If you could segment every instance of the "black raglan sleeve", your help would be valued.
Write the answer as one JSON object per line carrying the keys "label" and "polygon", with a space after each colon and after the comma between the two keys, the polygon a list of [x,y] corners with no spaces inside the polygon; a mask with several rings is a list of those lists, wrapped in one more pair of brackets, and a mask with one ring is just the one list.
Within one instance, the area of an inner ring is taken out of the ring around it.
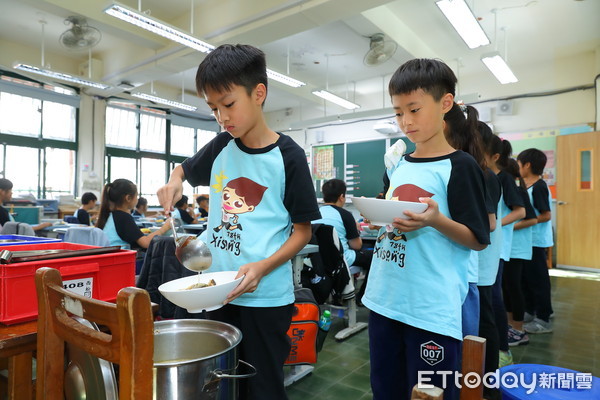
{"label": "black raglan sleeve", "polygon": [[534,183],[532,191],[533,205],[538,212],[540,213],[551,210],[549,200],[549,190],[547,185],[545,181],[541,179]]}
{"label": "black raglan sleeve", "polygon": [[458,150],[451,158],[452,166],[451,176],[448,183],[448,200],[450,215],[453,220],[466,226],[472,231],[479,243],[484,244],[490,244],[489,234],[490,230],[488,214],[486,207],[485,190],[485,184],[483,172],[472,157],[468,154]]}

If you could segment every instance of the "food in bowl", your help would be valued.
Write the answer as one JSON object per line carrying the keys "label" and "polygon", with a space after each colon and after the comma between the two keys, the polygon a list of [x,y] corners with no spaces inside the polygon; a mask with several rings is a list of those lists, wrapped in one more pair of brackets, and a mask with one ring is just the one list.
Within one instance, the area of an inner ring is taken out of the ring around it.
{"label": "food in bowl", "polygon": [[365,218],[369,220],[372,225],[383,226],[393,223],[394,218],[410,219],[407,215],[404,214],[404,211],[411,211],[415,213],[422,213],[427,209],[428,205],[425,203],[405,201],[358,197],[353,197],[352,200],[353,204]]}
{"label": "food in bowl", "polygon": [[[198,313],[204,310],[209,311],[215,310],[223,306],[228,294],[232,292],[241,282],[244,278],[244,276],[236,278],[238,271],[221,271],[215,272],[197,274],[177,279],[161,284],[158,289],[163,296],[172,303],[178,306],[186,309],[191,313]],[[200,282],[207,284],[213,279],[216,285],[186,290],[189,287]]]}
{"label": "food in bowl", "polygon": [[191,285],[181,290],[189,290],[214,286],[216,285],[216,283],[214,279],[212,279],[207,283],[199,282]]}

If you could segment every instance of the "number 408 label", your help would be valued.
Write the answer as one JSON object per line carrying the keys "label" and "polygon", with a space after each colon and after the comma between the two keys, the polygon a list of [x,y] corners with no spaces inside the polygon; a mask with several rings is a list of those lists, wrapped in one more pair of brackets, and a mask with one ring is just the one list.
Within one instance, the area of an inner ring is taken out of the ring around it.
{"label": "number 408 label", "polygon": [[66,290],[69,290],[83,296],[90,298],[92,297],[93,287],[93,276],[88,278],[76,279],[63,281],[63,285]]}

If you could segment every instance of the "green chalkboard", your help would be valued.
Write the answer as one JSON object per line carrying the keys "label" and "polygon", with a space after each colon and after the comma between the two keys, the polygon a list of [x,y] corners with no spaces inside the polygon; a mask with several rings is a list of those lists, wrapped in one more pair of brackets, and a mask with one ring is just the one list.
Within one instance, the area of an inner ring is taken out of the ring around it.
{"label": "green chalkboard", "polygon": [[346,181],[348,188],[348,193],[357,196],[374,197],[383,190],[383,175],[385,171],[384,156],[386,149],[386,139],[372,141],[351,143],[346,143]]}

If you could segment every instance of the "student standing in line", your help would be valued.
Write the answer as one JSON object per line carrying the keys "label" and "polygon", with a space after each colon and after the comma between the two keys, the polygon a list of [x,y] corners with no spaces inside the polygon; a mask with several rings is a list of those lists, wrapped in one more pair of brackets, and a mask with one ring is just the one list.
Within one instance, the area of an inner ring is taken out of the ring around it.
{"label": "student standing in line", "polygon": [[80,224],[87,225],[91,225],[91,221],[90,216],[88,211],[92,210],[96,206],[97,196],[91,192],[87,192],[82,195],[81,200],[82,205],[74,214]]}
{"label": "student standing in line", "polygon": [[[480,136],[477,130],[478,112],[474,107],[461,104],[454,103],[453,107],[444,115],[445,126],[444,130],[447,141],[455,149],[464,151],[472,156],[484,172],[487,168]],[[470,253],[468,279],[469,290],[462,306],[462,315],[463,337],[469,335],[479,336],[480,309],[480,297],[477,285],[478,281],[478,256],[479,252],[474,250]],[[490,227],[495,223],[494,205],[487,194],[487,187],[485,191],[486,206]],[[462,134],[452,131],[463,131]]]}
{"label": "student standing in line", "polygon": [[198,205],[197,209],[195,210],[197,219],[198,218],[204,218],[208,217],[209,198],[207,196],[201,195],[196,198],[196,201]]}
{"label": "student standing in line", "polygon": [[332,179],[327,181],[322,185],[322,189],[324,205],[319,208],[322,218],[312,222],[327,224],[334,227],[341,242],[346,262],[348,266],[357,266],[362,268],[365,272],[365,279],[357,295],[357,302],[360,302],[365,289],[368,278],[368,271],[370,267],[373,255],[373,251],[362,251],[362,241],[358,229],[357,224],[351,212],[343,208],[346,197],[346,185],[344,181],[339,179]]}
{"label": "student standing in line", "polygon": [[[5,178],[0,178],[0,226],[4,226],[8,222],[14,222],[14,218],[10,214],[3,206],[4,203],[10,201],[12,198],[12,193],[13,183],[9,180]],[[47,227],[52,226],[52,223],[48,222],[44,222],[34,226],[31,226],[34,231],[38,231]]]}
{"label": "student standing in line", "polygon": [[211,249],[213,263],[209,271],[238,270],[238,277],[246,275],[240,285],[230,293],[224,307],[209,314],[209,318],[231,323],[242,331],[243,337],[240,347],[240,357],[256,367],[257,373],[253,378],[240,380],[240,399],[270,399],[285,400],[283,365],[290,352],[290,345],[287,332],[291,322],[294,300],[291,258],[308,243],[312,234],[310,221],[321,218],[304,150],[289,137],[272,130],[267,126],[262,108],[267,95],[267,79],[265,55],[260,49],[247,45],[221,45],[206,56],[197,70],[196,85],[199,95],[203,96],[219,124],[226,129],[193,156],[174,169],[167,185],[158,190],[159,201],[167,213],[173,211],[173,205],[182,195],[184,179],[194,186],[210,186],[207,246]]}
{"label": "student standing in line", "polygon": [[147,212],[148,206],[148,202],[146,198],[140,196],[138,199],[137,203],[134,210],[130,213],[134,216],[138,216],[142,218],[145,218],[145,213]]}
{"label": "student standing in line", "polygon": [[524,281],[525,309],[531,320],[524,325],[525,331],[529,333],[547,333],[552,332],[552,325],[549,318],[552,314],[550,280],[547,265],[547,248],[553,246],[553,241],[551,221],[551,195],[546,183],[541,177],[547,161],[546,155],[538,149],[531,148],[521,152],[517,158],[520,168],[520,172],[526,185],[528,194],[535,211],[538,223],[533,227],[532,250],[532,259],[524,268]]}
{"label": "student standing in line", "polygon": [[170,228],[169,223],[162,224],[161,228],[145,236],[136,224],[130,211],[138,203],[138,194],[136,185],[132,182],[126,179],[117,179],[111,183],[106,184],[103,191],[100,210],[96,227],[103,229],[109,239],[111,247],[118,245],[124,248],[138,250],[138,259],[143,257],[144,253],[139,250],[148,248],[151,241],[154,236],[165,234]]}
{"label": "student standing in line", "polygon": [[498,176],[502,186],[501,216],[502,236],[502,245],[498,270],[492,289],[492,302],[494,309],[496,327],[498,331],[499,347],[499,367],[512,364],[512,356],[508,344],[508,322],[502,294],[502,280],[504,263],[510,260],[514,227],[515,222],[525,217],[525,210],[523,200],[519,194],[516,184],[513,178],[503,170],[507,165],[512,152],[512,147],[509,141],[500,139],[497,135],[491,134],[487,151],[492,155],[492,162],[490,167]]}
{"label": "student standing in line", "polygon": [[[478,120],[477,129],[482,142],[487,168],[484,173],[486,189],[489,199],[494,206],[494,218],[490,222],[490,245],[478,253],[478,288],[480,296],[480,311],[479,336],[486,339],[485,373],[495,372],[498,367],[499,361],[499,340],[492,297],[493,287],[498,271],[502,246],[503,242],[502,238],[501,203],[503,203],[502,192],[502,186],[499,178],[494,170],[498,154],[494,148],[495,136],[487,124]],[[491,400],[500,399],[499,390],[491,388],[484,387],[484,397]]]}
{"label": "student standing in line", "polygon": [[[451,69],[441,61],[429,59],[414,59],[402,65],[393,75],[389,84],[389,91],[399,127],[416,146],[415,152],[404,156],[394,168],[388,172],[390,187],[385,198],[427,203],[429,208],[422,214],[405,211],[408,220],[395,218],[392,227],[394,235],[384,235],[376,245],[363,304],[372,311],[369,317],[370,377],[374,399],[409,399],[412,387],[419,381],[419,371],[459,371],[462,345],[461,307],[468,291],[467,276],[471,250],[482,250],[489,242],[489,223],[485,206],[483,173],[472,156],[449,145],[444,135],[444,116],[454,105],[456,78]],[[447,398],[457,398],[458,390],[454,384],[443,385],[441,375],[433,373],[428,383],[441,387],[446,386]],[[381,228],[380,233],[385,233],[387,228]]]}
{"label": "student standing in line", "polygon": [[512,242],[510,260],[504,263],[503,280],[503,297],[508,315],[508,322],[511,326],[508,331],[508,342],[509,346],[526,345],[529,341],[527,334],[523,331],[524,303],[524,297],[521,283],[522,279],[523,268],[526,263],[531,260],[532,254],[532,228],[537,222],[536,215],[529,200],[525,185],[519,173],[519,166],[516,160],[509,158],[505,171],[519,183],[518,190],[519,194],[523,200],[526,213],[525,217],[515,223]]}

